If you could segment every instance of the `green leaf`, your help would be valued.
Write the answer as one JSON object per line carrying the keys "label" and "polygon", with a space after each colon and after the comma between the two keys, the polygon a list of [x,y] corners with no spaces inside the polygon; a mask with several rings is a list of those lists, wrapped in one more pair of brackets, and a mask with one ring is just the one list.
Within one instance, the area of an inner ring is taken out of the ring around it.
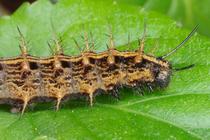
{"label": "green leaf", "polygon": [[[97,96],[94,107],[90,107],[86,101],[77,99],[64,104],[62,109],[57,112],[53,110],[52,104],[40,104],[36,106],[21,117],[16,114],[9,113],[9,106],[3,105],[0,106],[0,133],[1,139],[33,139],[37,140],[60,139],[209,139],[210,137],[210,76],[209,72],[210,48],[210,40],[197,34],[187,43],[187,45],[167,59],[172,63],[173,67],[180,67],[195,63],[195,67],[190,69],[173,73],[171,83],[167,89],[153,92],[153,94],[145,94],[145,96],[139,96],[136,91],[124,88],[120,91],[121,95],[121,100],[117,101],[106,95]],[[45,0],[41,0],[31,5],[26,3],[14,14],[10,17],[5,17],[0,19],[0,38],[1,50],[0,55],[3,57],[10,57],[20,55],[17,27],[19,27],[29,43],[30,53],[37,56],[50,56],[50,50],[47,45],[47,41],[51,40],[54,32],[63,39],[63,46],[66,48],[65,53],[71,55],[77,55],[79,51],[73,41],[74,37],[83,48],[85,43],[81,38],[85,31],[93,33],[93,38],[96,44],[95,50],[98,52],[106,50],[106,43],[110,40],[105,34],[109,33],[110,26],[114,36],[116,48],[120,50],[132,50],[137,49],[137,41],[139,37],[143,32],[144,19],[147,24],[147,37],[145,47],[147,53],[151,53],[153,49],[156,56],[163,55],[180,43],[188,34],[191,31],[178,28],[176,23],[165,16],[157,13],[147,12],[138,7],[119,4],[115,1],[79,0],[63,0],[54,5]],[[127,47],[128,39],[128,34],[130,34],[131,48]],[[158,46],[155,50],[154,47],[157,41]]]}

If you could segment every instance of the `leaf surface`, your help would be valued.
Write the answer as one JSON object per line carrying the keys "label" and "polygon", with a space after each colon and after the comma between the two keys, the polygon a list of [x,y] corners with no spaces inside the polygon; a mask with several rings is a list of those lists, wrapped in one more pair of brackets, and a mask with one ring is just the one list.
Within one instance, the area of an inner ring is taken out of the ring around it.
{"label": "leaf surface", "polygon": [[[210,86],[209,64],[210,56],[210,40],[200,35],[196,34],[185,46],[167,59],[172,63],[173,67],[181,67],[195,63],[195,67],[184,71],[174,72],[169,86],[166,90],[155,91],[151,94],[145,94],[145,96],[138,95],[136,91],[124,88],[120,92],[121,96],[121,100],[117,101],[109,96],[105,95],[98,96],[93,107],[89,107],[88,103],[83,100],[72,100],[67,103],[63,104],[63,108],[57,112],[53,111],[53,104],[40,104],[24,114],[21,118],[16,114],[11,114],[7,105],[1,105],[0,110],[0,133],[1,139],[33,139],[37,140],[60,139],[157,139],[210,139]],[[65,53],[69,55],[78,55],[79,51],[74,43],[73,38],[77,40],[81,47],[84,47],[84,42],[81,37],[85,32],[92,33],[96,46],[95,51],[100,52],[106,50],[106,44],[110,39],[105,35],[111,31],[109,29],[111,26],[114,37],[116,48],[120,50],[135,50],[138,46],[138,38],[142,35],[144,20],[147,24],[147,35],[145,47],[145,53],[154,53],[157,57],[168,52],[177,45],[187,36],[190,31],[178,28],[176,22],[160,14],[152,12],[146,12],[139,7],[119,4],[116,1],[78,0],[63,0],[54,5],[45,0],[40,0],[31,5],[25,3],[16,13],[9,17],[4,17],[0,19],[0,38],[1,50],[0,55],[3,57],[10,57],[20,55],[17,27],[18,26],[29,43],[30,53],[36,56],[45,57],[50,55],[50,50],[47,45],[47,41],[52,41],[53,33],[55,33],[63,39],[62,43],[65,48]],[[128,36],[130,33],[130,39],[131,47],[128,47]],[[154,47],[156,43],[159,47]]]}

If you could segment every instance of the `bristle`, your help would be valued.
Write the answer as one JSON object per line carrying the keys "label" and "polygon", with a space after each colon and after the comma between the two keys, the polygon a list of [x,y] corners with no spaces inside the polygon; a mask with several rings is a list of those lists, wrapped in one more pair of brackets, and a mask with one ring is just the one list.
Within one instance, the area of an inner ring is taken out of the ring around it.
{"label": "bristle", "polygon": [[21,32],[19,27],[17,27],[18,32],[20,37],[20,43],[19,48],[20,46],[21,54],[22,56],[26,56],[28,53],[27,48],[27,44],[23,35],[22,32]]}
{"label": "bristle", "polygon": [[140,44],[139,48],[139,52],[142,56],[144,52],[144,47],[146,35],[146,22],[144,25],[144,30],[143,35],[140,41],[139,42],[139,46]]}
{"label": "bristle", "polygon": [[130,43],[131,36],[129,32],[128,36],[128,40],[127,47],[128,47],[127,51],[131,49],[131,41]]}
{"label": "bristle", "polygon": [[57,55],[63,54],[64,52],[63,47],[62,46],[58,40],[59,39],[56,39],[54,40],[56,48],[55,53]]}
{"label": "bristle", "polygon": [[137,53],[138,51],[138,54],[135,59],[136,64],[137,63],[140,63],[142,61],[143,57],[142,57],[144,53],[144,48],[146,33],[146,23],[144,26],[144,32],[142,38],[138,40],[139,44],[139,47]]}
{"label": "bristle", "polygon": [[112,31],[110,31],[109,39],[110,37],[109,42],[109,46],[108,44],[109,49],[115,49],[114,39]]}
{"label": "bristle", "polygon": [[90,50],[89,42],[87,32],[84,33],[85,49],[84,52],[89,52]]}
{"label": "bristle", "polygon": [[74,37],[73,40],[77,48],[79,49],[80,53],[82,53],[83,52],[81,47],[79,45],[76,39]]}
{"label": "bristle", "polygon": [[91,46],[90,50],[94,50],[95,48],[95,43],[93,38],[93,34],[94,33],[90,32],[91,40]]}

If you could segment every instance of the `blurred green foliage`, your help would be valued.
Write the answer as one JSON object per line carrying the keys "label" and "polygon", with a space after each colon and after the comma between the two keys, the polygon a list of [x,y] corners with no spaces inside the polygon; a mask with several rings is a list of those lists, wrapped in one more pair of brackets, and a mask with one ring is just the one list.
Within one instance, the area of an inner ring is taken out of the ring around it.
{"label": "blurred green foliage", "polygon": [[172,18],[185,27],[189,29],[191,29],[198,24],[200,25],[198,31],[202,34],[208,36],[210,36],[210,1],[208,0],[118,0],[118,2],[122,2],[127,4],[138,5],[142,6],[146,10],[151,11],[149,10],[160,12],[167,15]]}

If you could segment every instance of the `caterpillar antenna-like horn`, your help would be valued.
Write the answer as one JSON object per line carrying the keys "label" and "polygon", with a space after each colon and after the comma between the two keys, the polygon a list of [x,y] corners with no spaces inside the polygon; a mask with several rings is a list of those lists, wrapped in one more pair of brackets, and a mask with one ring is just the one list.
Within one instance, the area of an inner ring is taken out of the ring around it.
{"label": "caterpillar antenna-like horn", "polygon": [[196,64],[192,64],[184,67],[179,68],[175,68],[171,70],[177,71],[180,71],[190,69],[194,67],[195,65]]}
{"label": "caterpillar antenna-like horn", "polygon": [[194,34],[197,30],[199,25],[196,25],[189,35],[176,47],[168,53],[158,58],[163,59],[173,54],[174,53],[186,43]]}

